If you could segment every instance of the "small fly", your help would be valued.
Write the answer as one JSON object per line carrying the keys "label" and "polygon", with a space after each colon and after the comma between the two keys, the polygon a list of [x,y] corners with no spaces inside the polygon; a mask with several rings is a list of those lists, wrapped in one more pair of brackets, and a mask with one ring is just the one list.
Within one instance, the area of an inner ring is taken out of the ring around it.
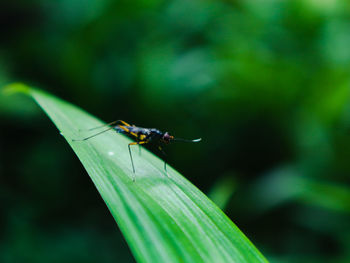
{"label": "small fly", "polygon": [[[201,138],[192,140],[190,140],[179,138],[175,138],[167,132],[161,132],[160,130],[153,128],[144,128],[129,124],[121,120],[117,120],[110,123],[104,125],[89,129],[89,131],[97,129],[104,127],[109,126],[109,128],[80,140],[78,139],[73,139],[73,141],[85,141],[96,136],[113,129],[118,133],[126,134],[134,138],[137,141],[128,144],[128,148],[131,162],[134,175],[135,173],[135,171],[133,159],[130,146],[137,145],[141,146],[142,144],[153,143],[157,145],[160,152],[165,156],[166,156],[165,152],[161,146],[163,144],[168,144],[173,141],[190,142],[197,142],[201,141]],[[168,162],[164,161],[164,169],[167,174],[167,163]],[[135,181],[135,176],[134,176],[133,181]]]}

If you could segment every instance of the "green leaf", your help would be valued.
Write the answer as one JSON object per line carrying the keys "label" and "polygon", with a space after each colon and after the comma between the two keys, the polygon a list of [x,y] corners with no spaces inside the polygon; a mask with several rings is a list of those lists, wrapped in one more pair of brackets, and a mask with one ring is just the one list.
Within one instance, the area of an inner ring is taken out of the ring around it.
{"label": "green leaf", "polygon": [[22,84],[13,84],[9,89],[22,91],[31,96],[47,114],[57,127],[79,158],[114,217],[138,262],[248,262],[268,262],[247,238],[222,211],[199,190],[181,175],[172,168],[168,167],[169,178],[165,173],[163,167],[163,161],[148,151],[143,149],[140,157],[136,146],[133,154],[136,173],[136,181],[132,182],[133,174],[127,145],[131,141],[124,136],[116,133],[112,130],[86,141],[72,141],[72,139],[80,139],[91,134],[91,132],[81,130],[102,125],[101,121],[78,108],[45,92],[27,87]]}

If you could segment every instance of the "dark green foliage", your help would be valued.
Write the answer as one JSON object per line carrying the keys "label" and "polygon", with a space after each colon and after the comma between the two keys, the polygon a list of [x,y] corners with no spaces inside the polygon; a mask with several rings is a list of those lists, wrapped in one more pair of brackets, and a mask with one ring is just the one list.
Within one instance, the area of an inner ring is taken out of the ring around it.
{"label": "dark green foliage", "polygon": [[[104,120],[125,119],[137,125],[167,130],[180,137],[202,137],[204,142],[195,147],[177,144],[168,147],[169,162],[199,188],[220,198],[226,212],[271,261],[304,262],[350,262],[349,195],[350,117],[349,113],[350,57],[350,6],[347,0],[233,1],[140,1],[111,1],[103,0],[75,1],[36,1],[6,1],[0,4],[0,83],[19,81],[32,83],[85,109]],[[52,255],[60,255],[59,261],[87,262],[84,251],[91,251],[90,262],[96,262],[92,247],[97,243],[102,244],[104,258],[98,262],[115,261],[115,249],[123,242],[115,238],[113,221],[105,213],[104,206],[86,178],[78,175],[84,173],[63,141],[57,141],[57,135],[31,103],[24,100],[0,96],[1,135],[0,148],[0,171],[3,181],[0,187],[0,200],[4,207],[0,221],[6,230],[0,240],[0,261],[9,262],[17,261],[39,262],[37,251],[51,251],[43,256],[42,262],[51,261]],[[225,195],[215,194],[216,186],[226,177],[232,189],[225,188]],[[117,253],[130,259],[125,243]],[[51,191],[44,191],[37,187],[38,182]],[[78,185],[81,190],[79,197],[74,193]]]}

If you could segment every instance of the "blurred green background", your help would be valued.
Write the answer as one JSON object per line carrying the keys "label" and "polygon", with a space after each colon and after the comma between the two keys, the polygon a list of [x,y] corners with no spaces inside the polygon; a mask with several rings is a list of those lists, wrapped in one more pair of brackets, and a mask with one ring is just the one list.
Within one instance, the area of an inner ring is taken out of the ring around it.
{"label": "blurred green background", "polygon": [[[136,0],[131,1],[94,0],[25,1],[0,1],[0,85],[21,81],[46,90],[79,106],[106,121],[121,119],[143,127],[154,127],[184,138],[204,138],[200,144],[173,144],[166,148],[169,162],[216,202],[271,262],[350,262],[350,18],[350,3],[345,0],[257,0],[185,1]],[[0,95],[0,204],[0,262],[135,262],[113,219],[80,163],[53,125],[29,98]]]}

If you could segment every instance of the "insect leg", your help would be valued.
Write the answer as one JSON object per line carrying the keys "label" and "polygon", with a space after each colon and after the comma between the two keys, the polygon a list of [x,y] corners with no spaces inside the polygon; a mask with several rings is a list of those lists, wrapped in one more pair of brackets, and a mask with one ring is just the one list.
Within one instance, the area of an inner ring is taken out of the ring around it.
{"label": "insect leg", "polygon": [[109,128],[97,133],[83,139],[72,139],[72,141],[84,141],[96,136],[101,134],[114,128],[112,127]]}
{"label": "insect leg", "polygon": [[89,131],[97,129],[104,127],[113,125],[118,123],[122,123],[121,124],[126,126],[130,126],[129,124],[124,121],[120,120],[117,120],[112,122],[99,126],[88,129],[87,130]]}
{"label": "insect leg", "polygon": [[139,137],[136,138],[137,143],[139,146],[139,156],[141,156],[141,144],[139,144],[140,140],[139,141]]}
{"label": "insect leg", "polygon": [[166,158],[167,160],[167,155],[164,150],[163,150],[161,146],[158,146],[158,148],[160,151],[164,156],[164,169],[167,175],[168,176],[169,176],[167,170],[167,165]]}
{"label": "insect leg", "polygon": [[127,127],[122,125],[118,125],[119,128],[125,131],[125,133],[130,134],[137,138],[138,138],[138,135],[135,133],[130,131]]}
{"label": "insect leg", "polygon": [[133,145],[139,145],[144,144],[149,142],[147,141],[141,141],[137,142],[133,142],[128,144],[129,153],[130,157],[133,170],[134,175],[133,177],[133,181],[135,181],[135,170],[133,160],[130,146]]}
{"label": "insect leg", "polygon": [[[121,120],[117,120],[117,121],[112,122],[104,125],[89,129],[90,130],[92,130],[100,128],[107,126],[109,126],[118,122],[122,123],[123,124],[121,125],[117,125],[123,130],[127,133],[131,133],[133,135],[135,134],[131,132],[126,127],[122,126],[123,125],[130,125],[125,122]],[[101,134],[105,132],[115,128],[116,127],[109,127],[109,128],[97,133],[87,137],[83,139],[74,139],[71,141],[84,141]]]}

